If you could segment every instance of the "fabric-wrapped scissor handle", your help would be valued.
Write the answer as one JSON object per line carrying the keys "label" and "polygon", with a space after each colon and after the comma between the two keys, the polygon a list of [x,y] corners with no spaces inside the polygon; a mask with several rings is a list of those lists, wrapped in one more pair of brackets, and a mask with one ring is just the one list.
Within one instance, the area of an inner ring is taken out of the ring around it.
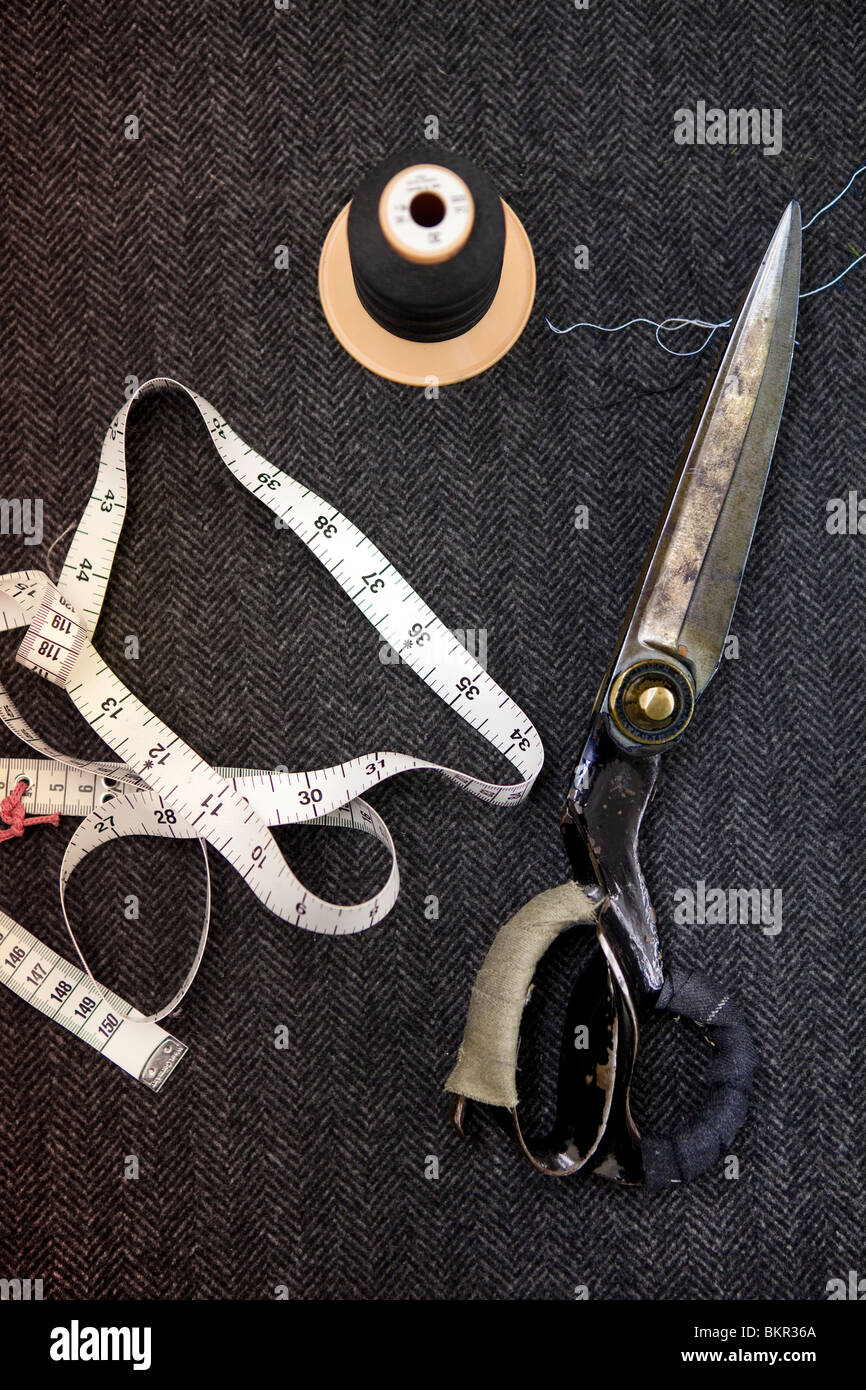
{"label": "fabric-wrapped scissor handle", "polygon": [[538,962],[556,938],[575,923],[592,923],[597,907],[578,884],[569,881],[532,898],[500,928],[479,971],[472,991],[464,1036],[458,1052],[458,1061],[445,1084],[445,1090],[464,1098],[513,1110],[517,1105],[516,1071],[521,1019]]}
{"label": "fabric-wrapped scissor handle", "polygon": [[673,1182],[692,1180],[716,1163],[724,1147],[730,1144],[745,1118],[753,1076],[760,1060],[740,1005],[703,973],[673,968],[667,976],[655,1007],[706,1026],[708,1039],[716,1049],[706,1077],[708,1098],[700,1118],[667,1136],[645,1133],[641,1142],[645,1188],[650,1191],[659,1191]]}

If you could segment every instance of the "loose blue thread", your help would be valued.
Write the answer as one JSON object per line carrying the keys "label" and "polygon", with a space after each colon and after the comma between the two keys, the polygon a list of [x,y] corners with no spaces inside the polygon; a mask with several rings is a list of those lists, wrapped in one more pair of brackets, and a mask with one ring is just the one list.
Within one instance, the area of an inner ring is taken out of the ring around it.
{"label": "loose blue thread", "polygon": [[[713,323],[701,319],[671,316],[658,322],[644,317],[635,317],[616,326],[609,326],[583,321],[575,323],[566,328],[557,328],[546,316],[545,323],[557,335],[567,334],[578,328],[588,328],[607,333],[617,333],[637,324],[645,324],[654,328],[654,335],[659,347],[668,354],[676,357],[689,358],[700,354],[707,347],[717,331],[730,327],[732,318]],[[707,335],[699,347],[691,351],[680,351],[670,347],[662,341],[661,334],[681,331],[684,327],[694,327],[708,329]],[[804,233],[826,212],[837,204],[852,188],[857,178],[866,171],[866,165],[862,165],[851,177],[843,189],[831,200],[816,212],[803,228]],[[798,295],[801,300],[822,292],[839,283],[846,275],[866,258],[866,251],[858,256],[834,278],[822,285]]]}
{"label": "loose blue thread", "polygon": [[[829,202],[816,212],[810,220],[803,226],[802,230],[805,231],[810,227],[827,211],[838,203],[848,192],[852,187],[855,181],[859,175],[866,171],[866,165],[859,168],[851,177],[849,181],[843,189]],[[856,191],[859,196],[859,190]]]}
{"label": "loose blue thread", "polygon": [[802,292],[799,296],[800,299],[806,298],[821,292],[829,288],[838,283],[857,265],[866,258],[866,253],[862,253],[841,272],[830,281],[816,288],[806,292]]}

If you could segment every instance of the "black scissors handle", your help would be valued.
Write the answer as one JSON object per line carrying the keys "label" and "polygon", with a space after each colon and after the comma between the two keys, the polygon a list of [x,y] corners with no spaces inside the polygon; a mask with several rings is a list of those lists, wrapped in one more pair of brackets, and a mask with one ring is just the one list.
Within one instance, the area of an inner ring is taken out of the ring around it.
{"label": "black scissors handle", "polygon": [[[631,1049],[618,1045],[612,1057],[618,1072],[606,1137],[592,1166],[604,1175],[624,1181],[634,1181],[636,1143],[640,1146],[640,1169],[645,1187],[651,1190],[698,1176],[715,1162],[723,1145],[730,1142],[747,1113],[749,1089],[759,1059],[741,1009],[726,992],[700,972],[663,971],[653,910],[639,863],[638,842],[643,819],[654,793],[663,755],[649,748],[626,747],[613,736],[609,720],[602,714],[594,722],[567,804],[561,828],[577,879],[594,877],[605,894],[598,913],[598,940],[608,962],[610,991],[617,1008],[620,1027],[632,1041]],[[708,1092],[701,1115],[668,1136],[649,1134],[640,1139],[629,1109],[630,1074],[638,1051],[640,1020],[653,1007],[690,1019],[704,1028],[715,1051],[707,1080]],[[560,1110],[567,1115],[569,1090],[577,1089],[578,1066],[564,1045],[560,1063]],[[586,1006],[586,991],[578,981],[569,1008],[568,1029]],[[575,1133],[579,1133],[579,1115],[574,1116]]]}
{"label": "black scissors handle", "polygon": [[[457,1066],[445,1086],[458,1096],[454,1113],[460,1129],[467,1098],[508,1109],[521,1148],[537,1170],[555,1177],[586,1171],[623,1183],[643,1182],[650,1191],[697,1176],[714,1162],[744,1119],[757,1055],[740,1008],[704,975],[679,971],[663,974],[654,914],[637,855],[641,823],[653,793],[661,763],[659,755],[622,748],[612,739],[603,716],[597,717],[566,808],[562,827],[574,874],[573,881],[534,898],[501,928],[477,977]],[[556,1117],[550,1134],[539,1141],[525,1137],[518,1114],[516,1067],[521,1018],[538,963],[559,934],[582,925],[596,936],[595,949],[572,989],[564,1023],[559,1063]],[[708,1094],[702,1115],[670,1135],[649,1134],[642,1139],[629,1108],[631,1076],[638,1053],[641,1021],[653,1008],[665,1009],[704,1026],[715,1051],[708,1077]]]}
{"label": "black scissors handle", "polygon": [[[648,1191],[659,1191],[674,1183],[691,1180],[711,1167],[744,1122],[758,1055],[740,1006],[702,972],[672,969],[655,999],[655,1008],[692,1021],[704,1029],[715,1051],[705,1079],[706,1095],[701,1112],[671,1134],[639,1133],[629,1111],[629,1088],[638,1039],[638,1014],[622,973],[602,938],[575,983],[563,1027],[554,1127],[547,1137],[535,1140],[524,1135],[518,1115],[517,1056],[521,1018],[536,967],[555,939],[568,928],[569,910],[575,913],[574,930],[588,927],[592,904],[575,883],[538,895],[499,930],[476,980],[458,1063],[445,1087],[455,1095],[453,1115],[461,1135],[467,1098],[507,1109],[523,1152],[538,1171],[557,1178],[587,1171],[623,1183],[643,1183]],[[574,1045],[578,1029],[589,1035],[579,1050]],[[527,925],[532,925],[536,943],[529,945]]]}
{"label": "black scissors handle", "polygon": [[655,1007],[703,1026],[715,1050],[705,1081],[707,1092],[702,1113],[694,1120],[666,1136],[650,1132],[643,1136],[641,1143],[645,1188],[656,1192],[675,1182],[692,1180],[714,1165],[725,1147],[729,1146],[746,1117],[753,1076],[759,1064],[759,1056],[740,1005],[704,973],[673,968],[667,977]]}

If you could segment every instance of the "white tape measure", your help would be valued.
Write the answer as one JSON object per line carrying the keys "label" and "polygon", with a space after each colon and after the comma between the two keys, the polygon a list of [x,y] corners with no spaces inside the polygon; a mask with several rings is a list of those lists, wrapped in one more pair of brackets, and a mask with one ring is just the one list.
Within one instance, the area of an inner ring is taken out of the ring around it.
{"label": "white tape measure", "polygon": [[[205,947],[210,913],[209,874],[204,924],[194,962],[180,989],[163,1009],[147,1018],[93,980],[66,916],[65,887],[74,868],[91,851],[120,837],[140,835],[195,839],[220,851],[271,913],[304,929],[333,934],[358,932],[382,920],[397,899],[399,878],[393,842],[383,819],[363,799],[363,792],[395,774],[418,769],[435,769],[473,795],[494,805],[516,805],[526,798],[543,763],[543,748],[533,724],[446,628],[370,540],[332,506],[246,446],[210,404],[180,383],[159,377],[142,384],[111,423],[102,448],[97,480],[56,585],[45,572],[28,570],[0,576],[0,630],[27,627],[16,658],[39,675],[63,687],[86,720],[122,761],[91,762],[59,753],[30,728],[0,684],[0,720],[43,758],[0,759],[0,796],[7,796],[25,778],[24,811],[81,817],[64,856],[60,877],[61,908],[82,968],[66,963],[7,917],[0,915],[0,981],[156,1090],[186,1050],[156,1024],[179,1003],[195,975]],[[129,412],[138,396],[163,388],[180,390],[195,403],[222,458],[237,479],[304,541],[401,659],[515,768],[520,780],[503,786],[402,753],[379,751],[327,768],[295,773],[213,768],[138,700],[100,657],[90,641],[99,617],[123,521],[127,492],[125,430]],[[387,846],[393,862],[386,882],[374,897],[360,904],[338,905],[314,896],[295,878],[269,827],[301,822],[337,825],[370,833]]]}
{"label": "white tape measure", "polygon": [[121,1068],[154,1090],[158,1090],[188,1049],[154,1023],[143,1022],[143,1016],[113,992],[95,984],[89,976],[48,948],[6,914],[0,911],[0,980],[23,999],[90,1045]]}

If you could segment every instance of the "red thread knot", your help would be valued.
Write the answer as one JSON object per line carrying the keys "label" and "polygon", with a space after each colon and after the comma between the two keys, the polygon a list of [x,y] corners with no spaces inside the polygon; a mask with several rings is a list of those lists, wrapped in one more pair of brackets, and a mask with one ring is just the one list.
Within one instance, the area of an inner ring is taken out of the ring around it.
{"label": "red thread knot", "polygon": [[16,784],[12,792],[0,802],[0,816],[9,828],[0,830],[0,842],[22,836],[27,828],[40,824],[51,824],[58,827],[60,819],[59,812],[51,815],[26,817],[22,799],[29,785],[29,780],[22,778]]}

